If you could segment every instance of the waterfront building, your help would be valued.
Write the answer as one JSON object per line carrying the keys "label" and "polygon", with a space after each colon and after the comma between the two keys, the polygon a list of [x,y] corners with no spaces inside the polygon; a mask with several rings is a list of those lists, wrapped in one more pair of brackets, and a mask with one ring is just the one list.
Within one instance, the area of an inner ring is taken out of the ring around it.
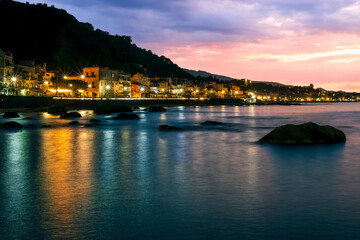
{"label": "waterfront building", "polygon": [[119,70],[115,70],[107,68],[97,67],[84,67],[83,70],[83,80],[87,83],[88,87],[87,89],[87,93],[89,97],[105,97],[109,98],[128,97],[130,96],[131,89],[130,74],[127,74]]}
{"label": "waterfront building", "polygon": [[14,68],[14,62],[12,54],[9,52],[5,52],[0,49],[0,70],[1,82],[4,84],[8,84],[10,83],[10,79],[8,79],[8,76],[10,76],[13,74]]}

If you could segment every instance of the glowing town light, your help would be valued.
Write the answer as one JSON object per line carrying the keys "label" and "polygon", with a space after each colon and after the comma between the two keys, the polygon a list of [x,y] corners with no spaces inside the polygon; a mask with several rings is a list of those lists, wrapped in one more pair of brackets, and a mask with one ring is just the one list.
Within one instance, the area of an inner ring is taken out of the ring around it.
{"label": "glowing town light", "polygon": [[166,90],[164,89],[160,89],[164,92]]}
{"label": "glowing town light", "polygon": [[47,81],[45,81],[44,84],[47,85],[50,83]]}
{"label": "glowing town light", "polygon": [[240,92],[236,91],[235,94],[238,94]]}
{"label": "glowing town light", "polygon": [[211,90],[210,93],[213,93],[213,90]]}
{"label": "glowing town light", "polygon": [[25,89],[22,89],[21,91],[21,95],[25,95]]}
{"label": "glowing town light", "polygon": [[127,87],[124,87],[125,92],[127,89]]}
{"label": "glowing town light", "polygon": [[196,91],[197,92],[199,92],[198,88]]}
{"label": "glowing town light", "polygon": [[144,91],[144,88],[141,88],[140,91]]}
{"label": "glowing town light", "polygon": [[83,90],[78,90],[78,92],[83,93],[85,91]]}
{"label": "glowing town light", "polygon": [[180,89],[180,92],[183,92],[183,89]]}
{"label": "glowing town light", "polygon": [[222,93],[225,93],[225,91],[222,91]]}
{"label": "glowing town light", "polygon": [[62,78],[66,79],[69,77],[65,76]]}
{"label": "glowing town light", "polygon": [[71,87],[74,85],[70,84],[68,85]]}
{"label": "glowing town light", "polygon": [[83,75],[81,75],[81,79],[84,79],[86,77]]}
{"label": "glowing town light", "polygon": [[90,88],[93,86],[90,84],[87,86]]}
{"label": "glowing town light", "polygon": [[15,82],[17,80],[16,77],[12,77],[11,80]]}
{"label": "glowing town light", "polygon": [[107,89],[109,90],[111,88],[110,85],[107,85],[106,88]]}
{"label": "glowing town light", "polygon": [[59,93],[68,92],[72,92],[72,90],[66,89],[60,89],[54,90],[56,89],[50,89],[49,91],[54,93],[59,92]]}

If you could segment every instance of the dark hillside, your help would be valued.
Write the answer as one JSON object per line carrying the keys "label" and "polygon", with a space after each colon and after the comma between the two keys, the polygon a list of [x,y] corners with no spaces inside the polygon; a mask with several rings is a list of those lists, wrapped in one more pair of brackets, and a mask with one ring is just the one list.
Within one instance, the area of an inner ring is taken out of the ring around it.
{"label": "dark hillside", "polygon": [[191,75],[185,72],[169,59],[163,56],[159,57],[148,50],[142,49],[132,43],[131,37],[127,36],[114,36],[98,29],[96,31],[91,24],[78,22],[75,17],[62,10],[43,4],[27,4],[6,0],[0,0],[0,20],[2,24],[0,38],[0,49],[13,53],[15,61],[24,60],[34,60],[38,63],[42,63],[46,62],[50,68],[69,68],[74,69],[86,66],[96,65],[119,69],[132,73],[147,71],[150,76],[170,76],[187,78],[191,78]]}

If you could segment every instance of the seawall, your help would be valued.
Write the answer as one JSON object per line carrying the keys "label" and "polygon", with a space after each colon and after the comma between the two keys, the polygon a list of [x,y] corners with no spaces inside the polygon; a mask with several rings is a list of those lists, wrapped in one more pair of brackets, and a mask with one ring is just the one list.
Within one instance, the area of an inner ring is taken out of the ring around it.
{"label": "seawall", "polygon": [[235,105],[244,103],[241,99],[202,99],[204,100],[196,99],[127,99],[101,99],[97,98],[91,99],[82,99],[64,98],[56,97],[58,98],[48,97],[37,97],[15,96],[6,96],[0,95],[0,109],[28,108],[41,108],[48,107],[52,105],[63,105],[74,108],[81,109],[93,109],[96,105],[103,104],[123,105],[135,107],[148,106],[154,105],[171,106],[180,106],[203,105],[224,105],[228,104]]}

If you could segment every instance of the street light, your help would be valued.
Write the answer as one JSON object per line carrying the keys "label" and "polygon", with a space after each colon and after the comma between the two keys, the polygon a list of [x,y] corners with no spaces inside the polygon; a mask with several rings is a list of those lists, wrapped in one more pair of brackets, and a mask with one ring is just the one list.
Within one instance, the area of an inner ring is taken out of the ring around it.
{"label": "street light", "polygon": [[65,79],[67,79],[67,76],[62,77]]}
{"label": "street light", "polygon": [[45,81],[44,84],[47,85],[49,84],[48,81]]}
{"label": "street light", "polygon": [[90,84],[87,86],[90,88],[93,86]]}
{"label": "street light", "polygon": [[110,96],[110,91],[109,91],[111,87],[112,86],[108,85],[106,86],[107,92],[107,98],[111,97]]}
{"label": "street light", "polygon": [[143,86],[140,90],[142,93],[144,90]]}
{"label": "street light", "polygon": [[17,79],[16,77],[12,77],[11,79],[14,83]]}
{"label": "street light", "polygon": [[84,79],[86,77],[83,75],[81,75],[81,79]]}

